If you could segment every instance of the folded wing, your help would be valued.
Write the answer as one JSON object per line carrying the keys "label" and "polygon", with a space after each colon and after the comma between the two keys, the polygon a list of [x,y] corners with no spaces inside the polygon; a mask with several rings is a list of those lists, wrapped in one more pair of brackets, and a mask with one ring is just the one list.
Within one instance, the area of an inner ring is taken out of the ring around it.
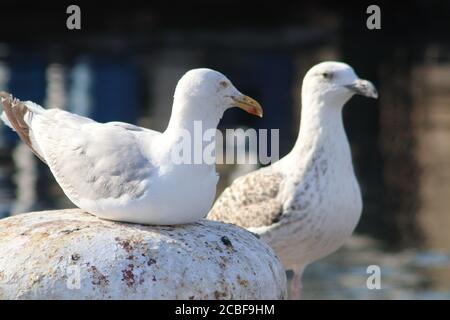
{"label": "folded wing", "polygon": [[277,197],[280,191],[280,184],[283,178],[282,174],[276,171],[271,167],[266,167],[258,170],[236,179],[221,195],[216,202],[208,215],[208,219],[232,223],[247,228],[253,228],[266,226],[270,226],[278,221],[282,213],[282,204]]}
{"label": "folded wing", "polygon": [[32,103],[18,101],[10,96],[6,96],[2,93],[2,97],[6,119],[17,132],[21,138],[33,151],[40,158],[47,163],[59,184],[71,200],[76,203],[81,200],[85,199],[93,201],[108,198],[119,199],[132,199],[140,197],[146,191],[146,185],[154,169],[143,151],[138,134],[143,134],[156,137],[160,133],[120,122],[105,124],[98,123],[90,119],[57,109],[44,109]]}

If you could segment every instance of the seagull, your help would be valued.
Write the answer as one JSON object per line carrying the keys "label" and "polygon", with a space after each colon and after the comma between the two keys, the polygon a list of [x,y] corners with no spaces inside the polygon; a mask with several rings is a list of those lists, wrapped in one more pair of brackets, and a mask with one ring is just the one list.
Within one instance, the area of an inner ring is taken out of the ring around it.
{"label": "seagull", "polygon": [[344,128],[342,117],[342,109],[346,102],[355,94],[373,98],[379,97],[373,83],[358,78],[354,71],[349,65],[339,62],[323,62],[311,68],[304,78],[302,88],[302,105],[300,131],[294,147],[286,156],[271,165],[238,178],[220,195],[207,218],[239,225],[258,235],[275,250],[286,268],[294,271],[294,277],[291,283],[291,291],[293,298],[300,298],[302,272],[307,265],[337,250],[350,237],[358,222],[362,211],[362,201],[360,189],[354,172],[350,148]]}
{"label": "seagull", "polygon": [[[254,115],[262,116],[262,107],[253,99],[240,93],[224,75],[211,69],[202,68],[188,71],[179,81],[175,91],[170,121],[165,131],[160,132],[121,122],[99,123],[91,119],[58,109],[45,109],[33,102],[22,102],[5,92],[0,93],[4,111],[1,116],[2,120],[15,131],[37,157],[47,164],[65,194],[76,206],[102,219],[144,224],[165,225],[182,224],[194,222],[205,216],[210,209],[214,200],[218,178],[214,162],[200,161],[201,163],[181,162],[174,157],[181,145],[185,146],[186,132],[191,138],[197,122],[201,124],[203,130],[215,130],[225,110],[232,107],[238,107]],[[190,141],[186,145],[200,144],[200,154],[206,147],[214,149],[215,140],[209,143],[198,139]],[[181,148],[183,154],[192,151]]]}

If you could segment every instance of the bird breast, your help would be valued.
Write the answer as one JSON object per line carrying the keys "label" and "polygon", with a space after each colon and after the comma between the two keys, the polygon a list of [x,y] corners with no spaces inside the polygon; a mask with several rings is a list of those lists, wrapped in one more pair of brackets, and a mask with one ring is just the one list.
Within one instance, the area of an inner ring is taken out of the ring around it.
{"label": "bird breast", "polygon": [[[330,155],[325,148],[320,148],[314,152],[302,171],[290,178],[285,185],[282,196],[285,195],[283,211],[285,216],[285,228],[289,229],[282,233],[290,236],[283,239],[276,240],[277,243],[270,243],[282,251],[290,251],[279,255],[289,259],[296,259],[295,263],[308,264],[337,250],[351,235],[359,219],[362,209],[362,202],[360,190],[354,172],[350,157]],[[292,263],[283,261],[287,266]]]}

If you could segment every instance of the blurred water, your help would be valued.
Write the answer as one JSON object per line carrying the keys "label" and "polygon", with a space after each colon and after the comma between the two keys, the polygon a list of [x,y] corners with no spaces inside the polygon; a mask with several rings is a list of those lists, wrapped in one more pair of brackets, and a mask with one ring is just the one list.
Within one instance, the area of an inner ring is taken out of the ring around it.
{"label": "blurred water", "polygon": [[[309,266],[304,273],[304,284],[303,299],[450,299],[450,253],[437,251],[430,249],[408,249],[396,251],[388,250],[369,237],[354,236],[347,245],[334,254]],[[371,265],[378,265],[381,270],[381,289],[368,289],[366,283],[368,276],[367,267]]]}

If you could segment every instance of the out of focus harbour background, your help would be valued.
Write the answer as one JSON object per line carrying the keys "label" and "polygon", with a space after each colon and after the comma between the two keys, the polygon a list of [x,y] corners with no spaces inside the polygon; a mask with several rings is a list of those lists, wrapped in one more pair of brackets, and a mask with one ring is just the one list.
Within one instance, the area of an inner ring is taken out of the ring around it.
{"label": "out of focus harbour background", "polygon": [[[450,299],[450,2],[433,0],[391,1],[351,1],[340,2],[320,0],[242,3],[244,1],[125,2],[97,5],[81,2],[75,3],[49,3],[2,0],[0,23],[0,90],[9,91],[22,100],[31,100],[44,106],[60,108],[101,121],[124,121],[163,131],[170,116],[173,92],[179,78],[190,68],[207,67],[221,71],[243,92],[255,98],[263,105],[265,116],[261,119],[251,117],[239,110],[226,111],[220,129],[241,127],[280,129],[280,156],[285,155],[295,143],[300,117],[300,86],[305,72],[316,63],[326,60],[337,60],[350,63],[360,77],[374,81],[381,97],[376,101],[355,96],[344,109],[344,121],[351,144],[357,176],[363,192],[364,211],[355,235],[345,247],[329,257],[310,266],[305,273],[303,298],[311,299]],[[37,159],[10,129],[0,123],[0,217],[32,211],[73,206],[64,195],[46,166]],[[221,177],[218,194],[238,175],[254,170],[257,166],[219,165]],[[381,30],[370,30],[366,28],[367,8],[372,3],[381,7]],[[81,9],[81,30],[68,30],[66,7],[71,4],[78,4]],[[369,290],[366,285],[368,265],[378,265],[381,269],[381,290]]]}

